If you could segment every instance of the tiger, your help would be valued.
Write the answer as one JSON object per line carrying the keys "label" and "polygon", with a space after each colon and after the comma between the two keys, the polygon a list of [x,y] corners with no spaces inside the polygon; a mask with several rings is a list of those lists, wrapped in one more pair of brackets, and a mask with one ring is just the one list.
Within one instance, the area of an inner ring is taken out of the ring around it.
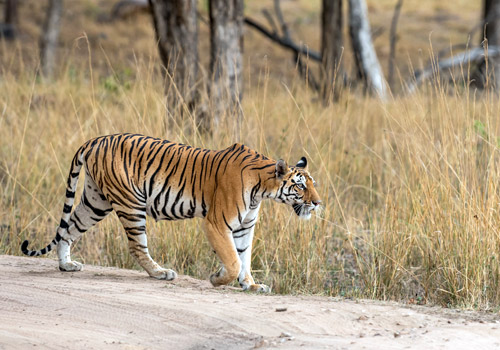
{"label": "tiger", "polygon": [[[237,279],[241,288],[246,291],[263,292],[272,291],[267,285],[255,283],[251,273],[251,257],[253,237],[261,203],[265,198],[289,205],[300,218],[308,219],[321,203],[313,178],[307,170],[307,157],[302,157],[295,166],[290,166],[282,159],[275,161],[240,143],[221,150],[209,150],[138,134],[120,133],[90,139],[79,148],[74,156],[70,166],[62,215],[55,237],[45,248],[34,251],[28,249],[29,241],[25,240],[21,245],[21,251],[27,256],[39,256],[48,253],[56,246],[60,271],[80,271],[84,265],[70,258],[70,245],[114,210],[126,232],[129,251],[141,267],[152,277],[157,279],[172,280],[177,277],[177,272],[162,267],[152,259],[148,251],[146,229],[146,215],[156,220],[179,220],[197,217],[204,219],[204,229],[209,243],[221,262],[220,268],[208,278],[214,287],[228,284]],[[79,204],[72,212],[81,166],[85,167],[84,187]]]}

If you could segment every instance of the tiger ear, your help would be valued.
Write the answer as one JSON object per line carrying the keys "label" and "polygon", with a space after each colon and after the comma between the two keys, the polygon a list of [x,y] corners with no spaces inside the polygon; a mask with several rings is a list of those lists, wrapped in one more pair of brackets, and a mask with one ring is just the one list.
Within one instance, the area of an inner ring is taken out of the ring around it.
{"label": "tiger ear", "polygon": [[281,159],[279,160],[278,160],[276,164],[276,168],[275,173],[276,173],[276,177],[281,179],[284,175],[288,173],[289,170],[287,165],[285,161]]}
{"label": "tiger ear", "polygon": [[296,165],[297,168],[300,168],[307,169],[307,161],[306,157],[302,157],[298,162]]}

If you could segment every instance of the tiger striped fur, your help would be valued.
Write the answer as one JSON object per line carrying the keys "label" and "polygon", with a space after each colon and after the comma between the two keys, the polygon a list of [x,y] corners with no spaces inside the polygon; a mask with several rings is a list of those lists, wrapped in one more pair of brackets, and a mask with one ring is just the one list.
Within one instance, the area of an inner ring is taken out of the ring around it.
{"label": "tiger striped fur", "polygon": [[[114,210],[122,223],[127,235],[130,252],[152,278],[172,280],[176,277],[176,272],[161,267],[151,257],[147,249],[146,214],[157,220],[177,220],[198,217],[204,218],[204,226],[208,240],[223,264],[221,269],[209,278],[214,286],[228,284],[237,278],[242,288],[247,290],[268,292],[270,287],[253,282],[250,266],[253,234],[262,200],[269,198],[292,206],[298,216],[309,219],[311,213],[321,202],[314,186],[314,181],[306,169],[307,161],[304,156],[295,167],[288,167],[283,160],[275,161],[239,143],[219,151],[208,150],[136,134],[114,134],[89,140],[78,149],[71,164],[62,216],[55,238],[43,249],[36,251],[28,250],[28,241],[24,241],[21,248],[24,254],[31,256],[39,256],[51,251],[56,245],[60,269],[64,271],[79,271],[83,265],[70,259],[70,245],[85,232]],[[86,173],[83,193],[79,204],[72,213],[79,173],[83,165]]]}

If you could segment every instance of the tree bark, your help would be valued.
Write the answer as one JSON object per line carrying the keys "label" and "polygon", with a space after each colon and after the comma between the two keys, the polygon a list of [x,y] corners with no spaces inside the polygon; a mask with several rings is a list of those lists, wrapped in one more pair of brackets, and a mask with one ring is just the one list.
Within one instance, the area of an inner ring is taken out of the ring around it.
{"label": "tree bark", "polygon": [[396,30],[399,17],[403,3],[403,0],[398,0],[398,1],[395,7],[390,29],[390,49],[388,63],[388,84],[392,91],[393,88],[394,72],[396,51],[397,34]]}
{"label": "tree bark", "polygon": [[49,6],[47,10],[46,20],[44,25],[40,43],[40,58],[42,74],[46,77],[50,78],[53,74],[55,64],[57,47],[63,6],[63,0],[49,0]]}
{"label": "tree bark", "polygon": [[[481,39],[481,44],[486,48],[495,46],[496,47],[500,47],[500,0],[484,0],[483,5],[483,16],[482,20],[484,27],[484,35]],[[500,82],[496,82],[500,77],[500,59],[497,57],[490,58],[486,57],[484,61],[478,66],[478,71],[475,78],[476,86],[483,88],[490,86],[498,90],[500,89]]]}
{"label": "tree bark", "polygon": [[349,0],[349,29],[354,56],[359,78],[364,80],[366,90],[375,93],[380,99],[385,99],[387,95],[386,88],[386,83],[371,38],[371,31],[367,13],[367,8],[365,0]]}
{"label": "tree bark", "polygon": [[5,23],[14,25],[17,21],[18,17],[18,0],[6,0],[5,3]]}
{"label": "tree bark", "polygon": [[323,77],[321,91],[324,103],[327,103],[333,99],[338,99],[339,85],[338,72],[340,71],[341,59],[343,53],[342,40],[343,19],[342,12],[342,0],[322,0],[321,36],[321,49]]}
{"label": "tree bark", "polygon": [[18,0],[5,0],[4,11],[4,23],[0,25],[0,37],[10,40],[14,39],[16,35],[16,30],[18,18]]}
{"label": "tree bark", "polygon": [[165,69],[167,82],[166,89],[167,101],[177,106],[181,106],[178,102],[184,103],[191,111],[194,107],[198,98],[196,87],[198,72],[198,35],[197,4],[197,0],[149,0],[150,6],[152,10],[153,19],[160,56]]}
{"label": "tree bark", "polygon": [[211,44],[210,67],[211,76],[210,95],[213,105],[213,122],[215,127],[218,127],[224,115],[228,116],[235,115],[237,119],[235,124],[239,124],[241,116],[240,102],[243,95],[243,68],[242,64],[243,46],[243,0],[210,0],[209,8],[210,22],[210,40]]}

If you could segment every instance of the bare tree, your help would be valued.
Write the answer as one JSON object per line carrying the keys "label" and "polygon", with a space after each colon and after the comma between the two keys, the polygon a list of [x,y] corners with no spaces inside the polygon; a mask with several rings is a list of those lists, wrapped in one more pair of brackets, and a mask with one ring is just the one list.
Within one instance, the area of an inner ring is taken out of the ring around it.
{"label": "bare tree", "polygon": [[326,104],[333,98],[337,98],[339,84],[338,73],[340,69],[341,59],[343,52],[343,48],[342,31],[343,27],[342,4],[342,0],[322,0],[321,36],[321,48],[323,77],[321,90],[323,100]]}
{"label": "bare tree", "polygon": [[45,77],[51,77],[54,69],[56,57],[56,51],[58,42],[60,27],[63,5],[63,0],[49,0],[49,5],[47,11],[45,23],[44,25],[40,42],[40,59],[42,72]]}
{"label": "bare tree", "polygon": [[179,107],[183,102],[192,111],[197,100],[197,94],[196,87],[198,72],[198,35],[197,4],[197,0],[149,0],[150,6],[152,10],[154,24],[160,57],[166,70],[167,80],[166,92],[170,102],[181,102],[181,104],[176,103]]}
{"label": "bare tree", "polygon": [[243,46],[243,0],[210,0],[209,8],[210,22],[211,53],[210,56],[210,71],[212,75],[212,79],[210,87],[210,94],[214,109],[213,123],[217,127],[221,121],[221,116],[237,115],[237,125],[241,116],[240,107],[240,102],[243,95],[243,68],[242,64]]}
{"label": "bare tree", "polygon": [[365,80],[365,86],[367,90],[374,93],[382,99],[385,99],[387,94],[386,83],[372,42],[370,26],[367,14],[367,8],[365,0],[349,0],[349,29],[354,56],[359,78]]}

